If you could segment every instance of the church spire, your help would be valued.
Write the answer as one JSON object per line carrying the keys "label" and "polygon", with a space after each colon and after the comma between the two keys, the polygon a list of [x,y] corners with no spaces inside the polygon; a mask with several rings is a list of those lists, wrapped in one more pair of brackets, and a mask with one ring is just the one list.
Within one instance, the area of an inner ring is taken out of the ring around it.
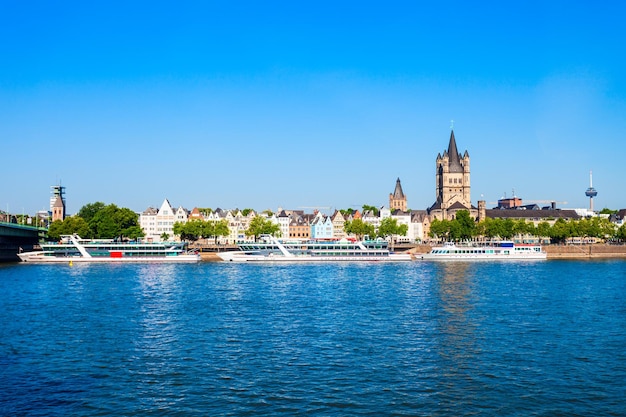
{"label": "church spire", "polygon": [[458,152],[453,129],[451,131],[450,139],[447,153],[449,158],[449,172],[454,173],[452,172],[463,173],[463,168],[460,161],[460,157]]}
{"label": "church spire", "polygon": [[404,199],[405,197],[402,188],[401,183],[399,178],[397,178],[395,189],[393,194],[393,198],[396,199]]}
{"label": "church spire", "polygon": [[389,194],[389,206],[392,212],[395,210],[400,210],[405,213],[407,209],[407,200],[402,189],[399,177],[397,179],[395,187],[394,192]]}

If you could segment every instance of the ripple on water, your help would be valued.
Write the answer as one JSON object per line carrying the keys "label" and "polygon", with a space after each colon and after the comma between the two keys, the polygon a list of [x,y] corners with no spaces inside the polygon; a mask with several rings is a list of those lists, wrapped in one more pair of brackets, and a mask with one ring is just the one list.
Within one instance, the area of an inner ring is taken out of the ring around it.
{"label": "ripple on water", "polygon": [[195,265],[157,265],[1,266],[0,271],[0,404],[0,415],[275,415],[280,414],[351,415],[621,415],[626,373],[626,268],[624,262],[558,262],[507,264],[441,264],[417,262],[399,265],[365,264],[321,265],[240,265],[211,263]]}

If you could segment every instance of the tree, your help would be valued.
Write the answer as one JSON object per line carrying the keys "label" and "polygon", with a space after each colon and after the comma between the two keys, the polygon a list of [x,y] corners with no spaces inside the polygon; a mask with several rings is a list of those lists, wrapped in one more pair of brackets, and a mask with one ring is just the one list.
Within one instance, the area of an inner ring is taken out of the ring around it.
{"label": "tree", "polygon": [[230,229],[228,223],[228,221],[224,219],[217,222],[214,225],[213,235],[214,235],[217,242],[217,237],[222,236],[229,236],[230,234]]}
{"label": "tree", "polygon": [[168,241],[170,237],[168,233],[164,232],[160,235],[162,241]]}
{"label": "tree", "polygon": [[380,225],[378,229],[377,235],[380,237],[388,237],[400,235],[405,236],[408,230],[408,226],[404,224],[400,225],[397,224],[397,219],[389,217],[382,220]]}
{"label": "tree", "polygon": [[604,208],[598,213],[601,214],[607,214],[609,215],[613,214],[617,214],[618,212],[618,210],[612,210],[608,208]]}
{"label": "tree", "polygon": [[362,207],[363,211],[364,212],[368,211],[372,211],[374,215],[374,216],[378,217],[379,215],[379,210],[377,207],[369,205],[364,204]]}
{"label": "tree", "polygon": [[349,209],[340,209],[339,212],[345,217],[347,217],[354,214],[355,212],[356,211],[352,208],[347,208]]}
{"label": "tree", "polygon": [[550,237],[551,232],[551,228],[550,224],[546,221],[542,221],[537,225],[535,234],[538,236],[543,237]]}
{"label": "tree", "polygon": [[279,225],[267,219],[262,216],[256,216],[251,220],[249,228],[245,232],[246,236],[255,236],[256,239],[261,235],[267,234],[273,236],[279,233],[280,229]]}
{"label": "tree", "polygon": [[63,227],[63,221],[59,220],[55,220],[50,224],[48,229],[47,234],[49,240],[59,240],[61,235],[64,234]]}
{"label": "tree", "polygon": [[90,237],[99,238],[113,238],[119,235],[119,231],[120,229],[114,218],[114,212],[117,210],[117,206],[113,205],[109,205],[102,210],[98,211],[89,222],[89,225],[92,236]]}
{"label": "tree", "polygon": [[363,222],[363,219],[353,219],[355,220],[345,222],[344,227],[344,231],[348,234],[355,235],[360,241],[365,235],[374,236],[375,232],[374,226],[369,223]]}
{"label": "tree", "polygon": [[145,236],[145,234],[143,230],[140,226],[136,225],[138,226],[132,226],[127,228],[122,231],[122,235],[127,237],[133,240],[136,240],[140,238]]}
{"label": "tree", "polygon": [[76,215],[83,218],[88,224],[94,216],[100,211],[106,207],[105,203],[101,202],[96,202],[94,203],[90,203],[83,206]]}
{"label": "tree", "polygon": [[202,232],[202,236],[207,239],[213,237],[216,244],[218,236],[228,236],[230,233],[230,231],[227,220],[224,219],[217,222],[210,221],[204,222]]}
{"label": "tree", "polygon": [[490,239],[500,236],[501,220],[499,219],[485,218],[482,222],[483,236]]}
{"label": "tree", "polygon": [[87,237],[90,231],[88,225],[82,217],[75,216],[71,216],[62,221],[58,220],[52,222],[48,230],[48,238],[52,240],[59,240],[62,235],[67,235],[76,234],[82,237]]}
{"label": "tree", "polygon": [[106,205],[101,202],[86,204],[79,211],[77,216],[83,219],[89,225],[89,230],[84,237],[97,238],[114,238],[120,236],[124,236],[136,239],[144,235],[138,223],[138,214],[127,208],[120,208],[113,204]]}
{"label": "tree", "polygon": [[246,217],[252,212],[254,211],[254,210],[250,208],[246,208],[242,210],[242,215]]}
{"label": "tree", "polygon": [[186,240],[195,241],[199,239],[203,234],[203,226],[205,222],[201,220],[193,220],[185,223],[183,230],[184,230],[184,239]]}
{"label": "tree", "polygon": [[626,241],[626,224],[624,224],[618,228],[615,234],[615,237],[623,242]]}
{"label": "tree", "polygon": [[551,240],[555,242],[560,243],[564,242],[567,238],[571,236],[570,230],[571,230],[570,226],[564,219],[560,218],[553,224],[550,230],[550,236]]}
{"label": "tree", "polygon": [[449,220],[445,219],[441,220],[437,219],[434,219],[430,226],[429,236],[432,238],[441,239],[446,241],[450,239],[451,223]]}
{"label": "tree", "polygon": [[454,238],[462,240],[468,240],[472,238],[475,234],[476,226],[474,219],[472,219],[468,210],[458,210],[456,214],[454,221],[458,224],[458,229],[455,233],[459,235]]}

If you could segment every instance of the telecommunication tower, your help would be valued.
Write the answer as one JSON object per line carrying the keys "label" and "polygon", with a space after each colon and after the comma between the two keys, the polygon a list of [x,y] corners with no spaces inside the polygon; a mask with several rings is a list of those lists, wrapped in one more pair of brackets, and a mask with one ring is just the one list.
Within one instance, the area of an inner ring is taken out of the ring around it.
{"label": "telecommunication tower", "polygon": [[598,193],[592,184],[592,171],[590,171],[590,185],[587,189],[585,193],[586,196],[589,197],[590,201],[590,206],[589,210],[593,213],[594,210],[593,205],[593,198],[597,196]]}

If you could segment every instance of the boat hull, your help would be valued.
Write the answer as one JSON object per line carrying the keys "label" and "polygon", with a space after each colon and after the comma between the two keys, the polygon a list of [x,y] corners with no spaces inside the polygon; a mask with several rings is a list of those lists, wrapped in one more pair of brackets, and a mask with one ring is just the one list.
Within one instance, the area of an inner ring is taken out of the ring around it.
{"label": "boat hull", "polygon": [[296,256],[270,255],[258,255],[248,254],[238,251],[222,252],[217,254],[223,261],[230,262],[247,262],[286,263],[314,263],[353,262],[402,262],[411,261],[415,258],[408,254],[391,254],[387,256],[310,256],[306,255]]}
{"label": "boat hull", "polygon": [[515,244],[512,242],[502,242],[496,246],[457,246],[452,243],[447,243],[443,246],[433,248],[430,253],[421,255],[421,260],[438,261],[539,261],[547,259],[547,254],[543,251],[539,245],[525,244]]}
{"label": "boat hull", "polygon": [[201,255],[189,254],[173,256],[155,257],[121,257],[116,258],[108,257],[94,257],[70,256],[66,257],[46,256],[35,252],[30,253],[22,253],[18,255],[23,263],[41,263],[45,264],[72,263],[195,263],[201,260]]}
{"label": "boat hull", "polygon": [[517,255],[479,255],[475,256],[469,255],[455,255],[427,254],[421,255],[420,259],[430,261],[537,261],[546,260],[547,258],[546,254],[545,254],[516,256]]}

